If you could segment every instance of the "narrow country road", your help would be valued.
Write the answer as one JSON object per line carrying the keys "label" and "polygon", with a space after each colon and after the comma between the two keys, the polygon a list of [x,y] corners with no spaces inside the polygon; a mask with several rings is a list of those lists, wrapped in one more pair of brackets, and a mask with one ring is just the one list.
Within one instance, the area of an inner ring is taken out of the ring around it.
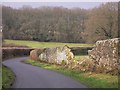
{"label": "narrow country road", "polygon": [[24,60],[28,59],[30,57],[23,57],[19,58],[16,58],[7,60],[3,62],[3,64],[12,69],[16,76],[16,79],[13,85],[13,88],[87,88],[87,87],[72,79],[68,77],[63,75],[56,72],[51,71],[44,69],[34,66],[22,63],[21,61]]}

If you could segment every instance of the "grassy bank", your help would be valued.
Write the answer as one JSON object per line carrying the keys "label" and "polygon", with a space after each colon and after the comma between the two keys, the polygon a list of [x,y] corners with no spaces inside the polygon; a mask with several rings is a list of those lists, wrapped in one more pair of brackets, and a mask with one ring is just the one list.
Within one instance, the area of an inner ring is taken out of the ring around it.
{"label": "grassy bank", "polygon": [[0,90],[2,89],[2,67],[0,65]]}
{"label": "grassy bank", "polygon": [[46,48],[55,47],[67,45],[70,47],[84,47],[93,46],[93,44],[89,44],[75,43],[66,43],[52,42],[41,42],[33,41],[19,40],[4,40],[6,44],[13,44],[17,45],[21,45],[25,46],[23,45],[28,46],[34,48]]}
{"label": "grassy bank", "polygon": [[4,66],[2,66],[2,88],[10,88],[13,83],[15,79],[15,76],[13,72],[8,68]]}
{"label": "grassy bank", "polygon": [[118,86],[118,78],[117,76],[113,76],[104,74],[98,74],[87,72],[79,72],[77,71],[64,68],[61,66],[53,65],[46,63],[36,61],[32,60],[27,60],[23,62],[29,64],[36,66],[47,69],[51,70],[56,71],[72,78],[77,80],[82,83],[88,86],[88,87],[95,88],[117,88]]}

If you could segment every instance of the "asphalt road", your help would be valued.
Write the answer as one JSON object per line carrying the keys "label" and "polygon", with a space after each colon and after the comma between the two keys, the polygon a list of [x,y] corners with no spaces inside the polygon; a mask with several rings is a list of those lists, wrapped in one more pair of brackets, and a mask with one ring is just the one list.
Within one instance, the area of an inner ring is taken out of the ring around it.
{"label": "asphalt road", "polygon": [[16,58],[7,60],[3,62],[3,64],[12,69],[16,76],[16,79],[12,87],[15,88],[87,88],[87,87],[80,83],[74,80],[69,77],[63,75],[56,72],[47,70],[45,69],[30,65],[22,63],[21,61],[24,60],[28,59],[28,57],[23,57],[21,58]]}

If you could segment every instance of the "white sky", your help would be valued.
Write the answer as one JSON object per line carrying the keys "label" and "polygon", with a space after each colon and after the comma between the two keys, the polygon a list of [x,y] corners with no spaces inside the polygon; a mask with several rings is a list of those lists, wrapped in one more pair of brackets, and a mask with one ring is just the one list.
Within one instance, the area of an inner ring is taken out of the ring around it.
{"label": "white sky", "polygon": [[57,6],[62,7],[60,6],[67,8],[74,8],[78,7],[81,8],[88,9],[92,8],[97,7],[101,4],[103,3],[100,2],[6,2],[2,3],[3,5],[8,6],[15,8],[21,8],[23,6],[30,6],[34,8],[45,6],[56,7]]}
{"label": "white sky", "polygon": [[0,0],[0,2],[118,2],[120,0]]}
{"label": "white sky", "polygon": [[31,6],[34,8],[44,6],[52,6],[50,7],[60,6],[68,8],[80,7],[81,8],[88,9],[92,8],[97,7],[102,3],[107,2],[117,2],[120,0],[0,0],[0,1],[3,5],[8,6],[15,8],[20,8],[24,5]]}

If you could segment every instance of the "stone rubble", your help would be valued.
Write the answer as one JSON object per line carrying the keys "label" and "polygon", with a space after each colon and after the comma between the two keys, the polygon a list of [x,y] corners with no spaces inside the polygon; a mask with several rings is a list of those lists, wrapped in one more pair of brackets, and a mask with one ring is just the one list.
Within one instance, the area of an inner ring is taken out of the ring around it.
{"label": "stone rubble", "polygon": [[120,39],[118,38],[113,38],[115,39],[110,39],[97,41],[95,47],[90,51],[88,51],[88,54],[90,59],[94,64],[94,71],[96,72],[105,73],[109,73],[113,75],[118,75],[119,73],[118,71],[120,67],[120,55],[119,51],[120,53],[119,47],[120,49]]}
{"label": "stone rubble", "polygon": [[32,50],[30,53],[30,55],[31,59],[36,60],[44,61],[45,62],[52,63],[55,64],[53,63],[58,64],[68,64],[68,63],[71,59],[72,61],[74,57],[73,53],[72,53],[70,48],[66,45],[63,47],[50,48],[46,48],[42,50]]}
{"label": "stone rubble", "polygon": [[74,58],[74,57],[73,53],[72,53],[70,48],[68,46],[52,48],[46,48],[42,50],[32,50],[30,53],[30,55],[31,59],[36,60],[38,60],[50,63],[64,65],[64,67],[80,71],[84,71],[84,72],[86,71],[100,73],[108,73],[112,75],[120,75],[119,68],[120,70],[120,40],[119,38],[115,38],[113,39],[101,40],[96,42],[96,44],[93,49],[88,51],[89,58],[84,60],[76,61]]}

